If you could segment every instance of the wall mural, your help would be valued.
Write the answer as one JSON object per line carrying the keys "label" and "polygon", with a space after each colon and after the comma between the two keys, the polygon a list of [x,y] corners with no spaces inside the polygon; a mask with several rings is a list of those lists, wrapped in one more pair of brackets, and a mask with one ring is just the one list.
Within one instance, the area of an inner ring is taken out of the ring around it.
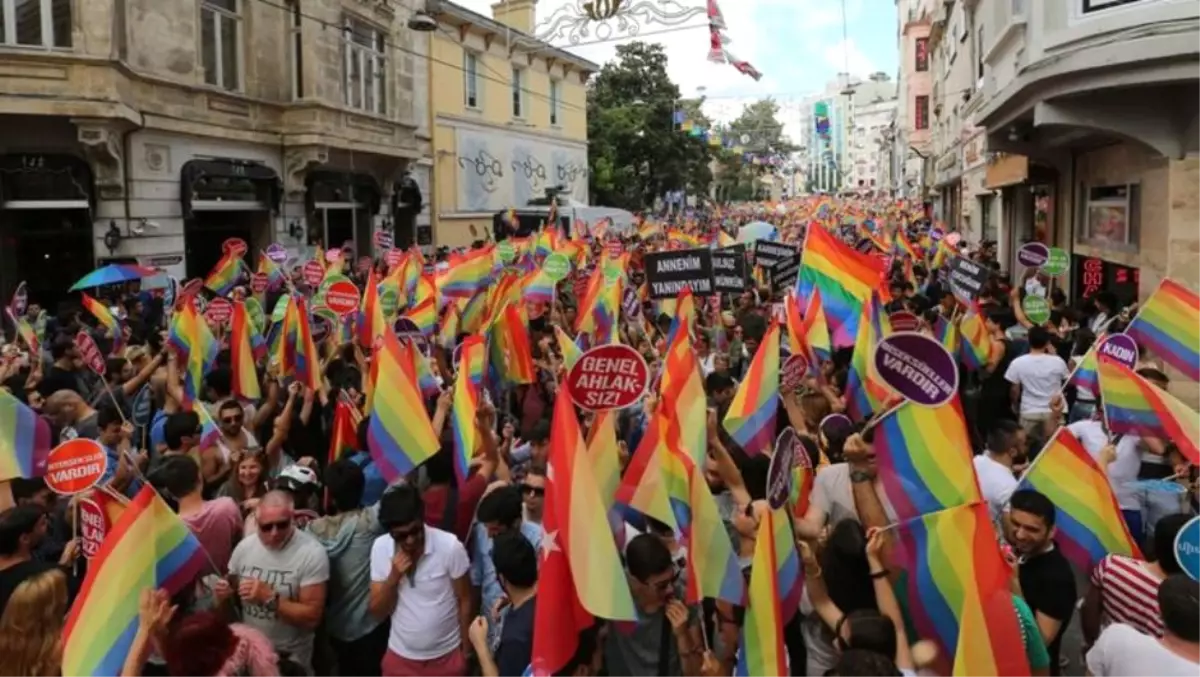
{"label": "wall mural", "polygon": [[546,187],[564,185],[572,198],[583,203],[588,203],[587,149],[563,146],[555,143],[521,136],[459,128],[457,132],[458,195],[456,212],[485,212],[506,209],[511,206],[524,206],[530,199],[543,197]]}

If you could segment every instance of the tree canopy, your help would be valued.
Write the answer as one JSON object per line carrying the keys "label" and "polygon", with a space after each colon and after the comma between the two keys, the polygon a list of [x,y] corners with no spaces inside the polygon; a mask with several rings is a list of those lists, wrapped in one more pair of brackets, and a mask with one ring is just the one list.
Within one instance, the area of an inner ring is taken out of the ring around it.
{"label": "tree canopy", "polygon": [[[779,119],[780,106],[773,98],[766,98],[744,106],[742,113],[722,130],[727,136],[732,136],[744,153],[763,157],[778,156],[785,157],[797,149],[783,133],[783,124]],[[717,181],[717,199],[723,201],[751,200],[760,197],[763,190],[760,177],[769,170],[765,167],[746,162],[742,154],[726,150],[720,153]]]}

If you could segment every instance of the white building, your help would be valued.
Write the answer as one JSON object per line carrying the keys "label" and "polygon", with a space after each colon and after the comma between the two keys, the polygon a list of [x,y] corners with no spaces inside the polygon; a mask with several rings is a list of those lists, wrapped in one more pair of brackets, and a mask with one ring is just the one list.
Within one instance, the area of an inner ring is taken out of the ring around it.
{"label": "white building", "polygon": [[[802,133],[798,142],[802,149],[802,174],[806,177],[805,188],[811,191],[835,192],[858,188],[857,180],[851,178],[853,161],[849,141],[857,125],[856,119],[860,108],[895,98],[896,85],[885,73],[875,73],[866,81],[841,73],[836,80],[829,82],[823,90],[802,99],[799,116]],[[828,129],[817,130],[818,117],[822,113],[827,117]]]}
{"label": "white building", "polygon": [[891,130],[897,107],[897,100],[894,96],[863,103],[856,102],[854,109],[854,127],[847,146],[848,166],[846,185],[852,189],[880,191],[892,189],[891,152]]}

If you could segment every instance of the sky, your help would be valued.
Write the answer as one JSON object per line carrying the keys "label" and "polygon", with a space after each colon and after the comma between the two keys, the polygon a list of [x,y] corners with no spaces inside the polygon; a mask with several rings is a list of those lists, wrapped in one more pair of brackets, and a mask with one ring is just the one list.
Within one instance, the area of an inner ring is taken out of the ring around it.
{"label": "sky", "polygon": [[[705,113],[718,122],[735,119],[745,104],[771,95],[781,104],[785,132],[796,139],[799,102],[803,96],[820,91],[843,70],[862,78],[878,70],[896,78],[898,65],[896,3],[892,0],[844,0],[846,20],[843,40],[843,2],[839,0],[717,0],[727,24],[728,52],[741,60],[748,61],[764,74],[758,82],[728,66],[706,61],[709,47],[707,20],[703,12],[676,28],[641,22],[642,41],[662,43],[669,58],[668,72],[685,98],[698,96],[697,88],[704,87]],[[615,58],[616,46],[631,40],[615,29],[606,41],[598,41],[595,31],[574,47],[564,38],[552,42],[600,65]],[[581,16],[579,9],[587,0],[538,0],[536,34],[545,30],[556,16]],[[704,8],[706,0],[623,0],[626,10],[645,16],[644,6],[656,6],[677,9]],[[493,0],[454,0],[474,11],[490,16]],[[593,31],[605,28],[591,24]]]}

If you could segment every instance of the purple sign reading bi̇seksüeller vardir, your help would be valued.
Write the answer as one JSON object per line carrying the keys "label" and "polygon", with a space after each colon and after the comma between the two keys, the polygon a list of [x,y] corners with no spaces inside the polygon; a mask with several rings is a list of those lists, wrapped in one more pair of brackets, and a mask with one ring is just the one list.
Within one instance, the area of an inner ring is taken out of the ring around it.
{"label": "purple sign reading bi\u0307seks\u00fceller vardir", "polygon": [[914,332],[899,332],[886,337],[878,344],[873,357],[876,369],[883,381],[907,400],[919,405],[933,407],[940,406],[954,397],[959,386],[959,375],[956,361],[936,339]]}

